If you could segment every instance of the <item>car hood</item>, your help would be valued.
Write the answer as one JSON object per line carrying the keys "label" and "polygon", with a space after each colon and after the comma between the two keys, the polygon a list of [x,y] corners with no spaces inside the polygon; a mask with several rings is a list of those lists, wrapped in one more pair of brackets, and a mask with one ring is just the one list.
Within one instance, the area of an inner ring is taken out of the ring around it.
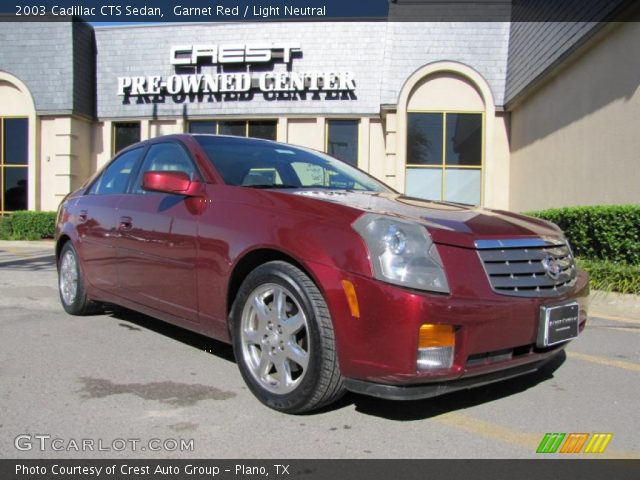
{"label": "car hood", "polygon": [[366,212],[393,216],[419,223],[425,226],[430,233],[434,242],[438,243],[475,248],[475,240],[488,239],[550,237],[557,239],[563,238],[562,232],[554,225],[546,221],[513,213],[462,204],[430,201],[394,193],[385,193],[320,190],[291,190],[286,193],[302,196],[320,201],[340,204],[350,208]]}

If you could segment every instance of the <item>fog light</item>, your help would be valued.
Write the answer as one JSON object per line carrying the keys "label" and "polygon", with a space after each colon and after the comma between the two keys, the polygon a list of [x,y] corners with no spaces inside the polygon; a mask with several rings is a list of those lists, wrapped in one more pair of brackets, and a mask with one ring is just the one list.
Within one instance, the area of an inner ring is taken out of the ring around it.
{"label": "fog light", "polygon": [[418,370],[430,370],[451,368],[453,362],[455,343],[455,330],[453,326],[449,325],[439,325],[425,324],[420,327],[417,361],[417,366]]}
{"label": "fog light", "polygon": [[420,370],[425,370],[446,369],[451,367],[453,363],[454,347],[433,347],[435,348],[420,349],[418,350],[417,363],[417,368]]}

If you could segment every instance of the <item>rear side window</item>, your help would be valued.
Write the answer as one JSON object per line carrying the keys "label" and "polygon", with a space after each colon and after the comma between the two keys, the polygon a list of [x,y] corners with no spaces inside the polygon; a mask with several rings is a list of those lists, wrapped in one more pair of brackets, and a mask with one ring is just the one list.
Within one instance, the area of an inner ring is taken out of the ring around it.
{"label": "rear side window", "polygon": [[119,156],[111,163],[97,180],[92,185],[88,193],[96,195],[122,194],[126,191],[131,174],[135,166],[143,151],[143,148],[138,148],[126,152]]}

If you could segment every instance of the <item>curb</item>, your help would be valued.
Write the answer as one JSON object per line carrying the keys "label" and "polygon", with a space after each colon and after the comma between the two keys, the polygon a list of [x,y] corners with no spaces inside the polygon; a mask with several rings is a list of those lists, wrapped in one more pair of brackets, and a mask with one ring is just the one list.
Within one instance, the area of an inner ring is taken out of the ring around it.
{"label": "curb", "polygon": [[0,240],[0,249],[5,248],[36,247],[43,248],[50,246],[53,247],[55,243],[53,239],[44,239],[42,240],[31,240],[27,241],[13,240]]}
{"label": "curb", "polygon": [[597,313],[611,315],[640,320],[640,295],[623,294],[612,292],[608,292],[595,290],[590,293],[590,302],[589,311],[594,317]]}

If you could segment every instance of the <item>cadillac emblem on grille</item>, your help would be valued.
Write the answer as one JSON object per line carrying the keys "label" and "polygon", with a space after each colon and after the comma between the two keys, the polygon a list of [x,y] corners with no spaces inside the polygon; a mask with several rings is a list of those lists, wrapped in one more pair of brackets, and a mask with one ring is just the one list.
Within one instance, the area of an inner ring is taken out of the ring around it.
{"label": "cadillac emblem on grille", "polygon": [[541,261],[544,269],[549,276],[556,281],[559,277],[561,272],[561,268],[559,263],[557,259],[547,254]]}
{"label": "cadillac emblem on grille", "polygon": [[498,294],[527,297],[550,297],[562,295],[571,289],[575,284],[577,276],[577,271],[571,251],[564,238],[548,238],[488,239],[475,240],[475,244],[492,288]]}

